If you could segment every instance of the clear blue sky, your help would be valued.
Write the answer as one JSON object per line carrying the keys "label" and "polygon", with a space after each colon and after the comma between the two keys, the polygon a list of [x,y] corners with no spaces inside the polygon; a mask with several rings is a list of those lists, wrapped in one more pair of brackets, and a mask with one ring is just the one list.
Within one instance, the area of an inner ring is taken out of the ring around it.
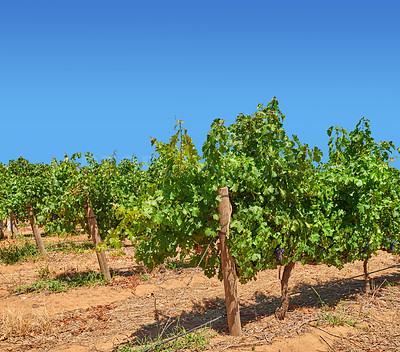
{"label": "clear blue sky", "polygon": [[152,151],[149,135],[166,142],[173,132],[174,118],[182,119],[200,150],[213,119],[219,117],[231,123],[239,113],[253,113],[260,102],[268,103],[275,94],[286,117],[285,125],[289,134],[297,134],[302,142],[318,146],[326,153],[328,138],[325,131],[333,124],[352,130],[363,115],[370,119],[374,137],[378,140],[391,140],[400,147],[400,1],[394,1],[306,1],[203,1],[65,0],[12,0],[0,2],[0,98],[1,136],[0,163],[23,156],[33,162],[50,162],[52,157],[59,159],[66,153],[91,151],[97,159],[108,157],[115,149],[119,159],[136,154],[140,161],[148,161]]}

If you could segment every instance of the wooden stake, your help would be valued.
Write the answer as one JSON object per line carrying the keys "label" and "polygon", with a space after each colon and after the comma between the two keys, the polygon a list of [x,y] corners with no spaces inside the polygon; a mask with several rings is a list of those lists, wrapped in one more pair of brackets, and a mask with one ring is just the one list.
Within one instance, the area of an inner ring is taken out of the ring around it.
{"label": "wooden stake", "polygon": [[1,220],[0,223],[0,239],[3,239],[5,237],[4,233],[4,229],[3,220]]}
{"label": "wooden stake", "polygon": [[31,205],[29,204],[26,208],[33,233],[35,240],[41,254],[45,257],[47,256],[46,250],[45,249],[42,238],[39,232],[39,229],[36,222],[36,219],[34,211]]}
{"label": "wooden stake", "polygon": [[18,235],[18,229],[16,220],[15,215],[13,211],[11,211],[10,216],[11,235],[13,236]]}
{"label": "wooden stake", "polygon": [[[86,214],[88,221],[89,226],[91,235],[95,248],[101,243],[101,239],[99,234],[97,222],[94,211],[92,206],[88,205],[86,207]],[[97,252],[96,253],[100,268],[103,274],[105,279],[109,281],[111,278],[110,272],[107,261],[105,251]]]}
{"label": "wooden stake", "polygon": [[289,306],[288,285],[288,283],[293,267],[294,269],[295,263],[291,262],[284,267],[284,270],[281,281],[281,306],[276,310],[275,315],[279,320],[283,320],[285,316]]}
{"label": "wooden stake", "polygon": [[365,284],[366,294],[369,294],[372,287],[371,279],[370,279],[368,271],[368,265],[369,257],[365,259],[363,263],[364,276]]}
{"label": "wooden stake", "polygon": [[9,220],[7,219],[5,219],[4,224],[1,220],[0,223],[1,231],[3,235],[3,237],[7,236],[7,239],[10,240],[12,239],[12,233],[8,229]]}
{"label": "wooden stake", "polygon": [[222,196],[222,199],[218,207],[218,211],[220,216],[220,224],[222,229],[219,233],[221,257],[221,261],[225,293],[226,306],[229,330],[230,334],[234,336],[241,336],[241,327],[239,307],[237,292],[237,281],[235,265],[234,261],[229,252],[229,249],[226,243],[226,238],[229,237],[229,226],[231,214],[231,205],[229,199],[228,187],[218,188],[218,194]]}
{"label": "wooden stake", "polygon": [[[10,241],[12,238],[11,224],[11,220],[10,219],[6,219],[5,222],[5,229],[7,236],[7,237]],[[11,218],[11,215],[10,216]]]}

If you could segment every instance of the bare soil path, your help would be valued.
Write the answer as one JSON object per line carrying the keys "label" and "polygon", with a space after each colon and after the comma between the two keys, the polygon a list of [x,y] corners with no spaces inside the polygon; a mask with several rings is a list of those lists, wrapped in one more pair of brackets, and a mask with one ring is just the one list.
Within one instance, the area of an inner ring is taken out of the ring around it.
{"label": "bare soil path", "polygon": [[[18,286],[34,283],[44,270],[52,277],[72,273],[83,273],[91,270],[98,271],[97,259],[93,252],[73,253],[51,252],[48,260],[29,261],[14,265],[0,265],[0,351],[37,351],[68,352],[111,351],[123,343],[157,336],[173,310],[194,269],[162,267],[149,273],[134,262],[132,246],[123,247],[125,255],[108,255],[110,267],[120,275],[106,285],[73,289],[60,293],[41,292],[16,295],[11,293]],[[363,274],[362,262],[347,265],[341,270],[321,265],[296,265],[289,284],[291,292],[301,292],[292,296],[290,308],[286,319],[282,322],[276,320],[273,313],[279,305],[280,285],[277,269],[261,272],[257,280],[239,287],[243,336],[235,339],[228,335],[226,318],[220,319],[210,326],[211,338],[206,349],[214,351],[311,351],[400,351],[400,268],[396,267],[371,275],[374,279],[375,288],[369,295],[365,295],[365,283],[362,277],[333,284],[335,280]],[[215,278],[208,279],[200,270],[194,277],[173,318],[188,330],[221,316],[225,313],[223,284]],[[400,258],[382,251],[370,261],[371,271],[400,264]],[[315,289],[311,286],[325,284]],[[45,237],[45,241],[57,241]]]}

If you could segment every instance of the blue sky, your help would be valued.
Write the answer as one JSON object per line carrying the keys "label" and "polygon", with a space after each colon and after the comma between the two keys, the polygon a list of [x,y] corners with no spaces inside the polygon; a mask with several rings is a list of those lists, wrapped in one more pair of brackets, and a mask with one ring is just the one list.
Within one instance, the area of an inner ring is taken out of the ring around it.
{"label": "blue sky", "polygon": [[213,119],[219,117],[231,124],[239,113],[253,113],[260,102],[268,103],[275,94],[286,117],[285,126],[289,134],[297,134],[302,142],[319,147],[326,153],[328,138],[325,131],[332,125],[339,125],[351,131],[362,116],[371,120],[373,135],[377,140],[391,140],[400,147],[400,1],[394,1],[220,1],[171,1],[14,0],[0,2],[0,100],[1,136],[0,163],[23,156],[33,162],[50,162],[52,157],[59,159],[66,154],[91,151],[97,159],[107,157],[116,150],[119,159],[137,154],[139,161],[148,161],[152,151],[149,135],[165,142],[172,135],[175,118],[183,120],[200,151]]}

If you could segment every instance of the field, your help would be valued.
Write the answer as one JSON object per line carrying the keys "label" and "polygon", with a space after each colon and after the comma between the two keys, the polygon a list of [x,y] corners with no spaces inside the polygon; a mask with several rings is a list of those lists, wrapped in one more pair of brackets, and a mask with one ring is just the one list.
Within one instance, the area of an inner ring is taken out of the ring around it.
{"label": "field", "polygon": [[[107,257],[114,276],[109,284],[89,280],[91,272],[99,272],[96,256],[85,241],[62,245],[56,252],[56,246],[51,247],[47,261],[34,256],[12,265],[0,264],[0,313],[0,351],[50,351],[54,352],[125,351],[141,350],[138,346],[159,334],[170,316],[172,324],[163,337],[199,326],[225,314],[224,285],[216,278],[208,279],[198,270],[175,311],[175,307],[194,272],[185,262],[170,262],[151,272],[136,263],[133,258],[133,247],[127,242],[121,250],[108,251]],[[274,316],[274,310],[280,305],[280,290],[279,271],[273,270],[259,272],[257,280],[238,287],[240,301],[243,336],[239,338],[229,337],[225,316],[181,339],[179,344],[171,345],[168,350],[197,351],[205,350],[220,351],[400,351],[400,257],[381,251],[370,260],[370,271],[394,267],[372,274],[373,284],[369,294],[365,293],[362,262],[346,264],[342,270],[322,265],[296,265],[290,281],[291,303],[286,319],[281,323]],[[23,237],[14,241],[1,241],[0,248],[6,248],[32,240],[29,228],[25,228]],[[63,287],[61,283],[74,283],[79,278],[89,286]],[[64,240],[45,236],[44,241],[48,246]],[[54,282],[44,290],[32,285],[39,282]],[[73,241],[86,240],[87,236],[68,238]],[[334,281],[359,276],[350,280]]]}

